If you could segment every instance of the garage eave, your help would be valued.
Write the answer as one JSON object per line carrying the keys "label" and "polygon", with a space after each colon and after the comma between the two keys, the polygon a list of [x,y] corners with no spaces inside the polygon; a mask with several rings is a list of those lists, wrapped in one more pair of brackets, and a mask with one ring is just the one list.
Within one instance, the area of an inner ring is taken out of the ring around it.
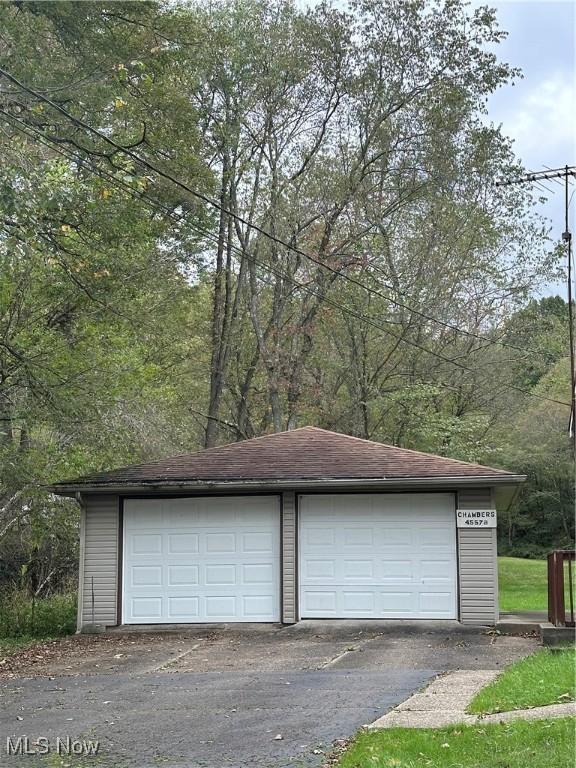
{"label": "garage eave", "polygon": [[398,478],[351,478],[283,479],[279,480],[265,479],[215,481],[205,480],[161,480],[142,483],[110,483],[62,484],[45,487],[48,491],[61,496],[76,497],[78,493],[128,495],[133,494],[140,495],[194,492],[267,491],[286,489],[292,490],[354,488],[359,489],[382,489],[441,488],[446,489],[464,487],[509,486],[514,487],[526,481],[526,475],[510,474],[501,475],[424,477]]}

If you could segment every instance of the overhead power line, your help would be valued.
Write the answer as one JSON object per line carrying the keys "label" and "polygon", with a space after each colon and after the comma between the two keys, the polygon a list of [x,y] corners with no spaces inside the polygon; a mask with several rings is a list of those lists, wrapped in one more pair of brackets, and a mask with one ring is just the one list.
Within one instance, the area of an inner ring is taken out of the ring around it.
{"label": "overhead power line", "polygon": [[568,430],[572,443],[573,452],[576,458],[576,357],[574,319],[574,304],[572,279],[572,235],[569,225],[569,213],[572,196],[569,196],[569,181],[571,177],[576,179],[576,167],[566,165],[562,168],[550,169],[539,171],[528,172],[517,177],[505,178],[497,182],[497,186],[505,186],[515,184],[525,184],[538,183],[545,179],[559,180],[561,177],[564,181],[564,211],[565,225],[562,239],[566,247],[567,273],[567,291],[568,313],[571,393],[570,414]]}
{"label": "overhead power line", "polygon": [[[280,245],[310,260],[322,268],[357,285],[363,289],[376,294],[393,304],[397,302],[335,269],[250,222],[239,215],[227,210],[209,197],[198,192],[168,173],[158,168],[148,161],[71,114],[50,99],[28,87],[13,76],[0,68],[0,74],[38,99],[48,104],[73,122],[101,139],[117,151],[125,154],[153,172],[170,181],[199,199]],[[390,335],[399,342],[412,346],[462,370],[476,375],[477,371],[464,364],[430,349],[419,343],[392,333],[390,328],[378,323],[368,316],[358,312],[314,290],[290,276],[258,260],[241,248],[234,246],[235,250],[262,268],[293,284],[301,290],[321,298],[326,303]],[[501,386],[541,400],[567,406],[568,403],[526,390],[510,382],[505,382]],[[488,343],[511,347],[527,353],[531,350],[482,337],[478,337]],[[127,185],[129,191],[140,199],[146,201],[146,197]],[[6,116],[28,128],[29,126],[8,113],[3,112]],[[214,236],[195,225],[192,227],[205,236]],[[428,320],[446,325],[446,323],[430,316],[424,315]],[[455,325],[453,328],[468,335],[473,335]],[[174,212],[167,208],[163,208],[169,216],[174,217]],[[418,311],[405,305],[406,309],[417,314],[423,314]],[[118,184],[119,180],[107,174],[114,183]],[[82,150],[89,154],[89,149]],[[177,217],[180,222],[183,217]],[[154,203],[157,207],[162,204]],[[537,355],[541,353],[533,350]]]}
{"label": "overhead power line", "polygon": [[[125,154],[146,168],[183,189],[193,196],[279,245],[307,259],[322,269],[329,271],[363,290],[428,321],[439,325],[462,335],[479,340],[487,344],[510,348],[523,353],[536,354],[554,358],[544,350],[533,350],[500,340],[490,338],[478,333],[463,328],[453,323],[441,319],[391,297],[353,277],[344,273],[297,247],[287,242],[238,214],[227,209],[210,197],[199,192],[169,173],[151,163],[128,147],[124,147],[120,144],[89,124],[73,115],[56,102],[31,88],[0,67],[0,73],[27,93],[48,104],[74,123],[102,140],[117,151]],[[409,294],[388,285],[377,283],[383,287],[405,296]],[[477,348],[468,352],[472,353],[482,348]]]}
{"label": "overhead power line", "polygon": [[[372,318],[349,308],[302,283],[261,261],[237,246],[233,246],[234,250],[252,261],[266,271],[273,273],[278,277],[292,283],[295,287],[311,295],[322,298],[324,302],[380,330],[396,339],[399,343],[403,343],[416,348],[464,371],[476,375],[477,371],[455,360],[430,349],[419,343],[404,337],[397,336],[389,328],[377,322]],[[165,213],[176,221],[182,222],[183,216],[176,216],[172,210],[161,204],[151,200],[138,192],[128,185],[121,183],[116,177],[103,172],[112,183],[119,184],[136,197],[149,205],[162,208]],[[504,388],[510,389],[543,401],[553,402],[562,405],[568,405],[568,403],[531,392],[509,382],[501,382]],[[192,227],[203,236],[215,239],[213,233],[203,230],[197,224]],[[68,153],[74,160],[84,162],[84,158]],[[455,389],[451,386],[442,384],[442,388]],[[62,148],[58,142],[56,146],[62,155]],[[16,121],[20,122],[11,115],[3,113]],[[99,174],[91,165],[90,171]],[[26,128],[31,127],[24,124]]]}
{"label": "overhead power line", "polygon": [[[232,245],[232,251],[254,263],[266,272],[294,285],[297,289],[321,299],[330,306],[395,338],[398,342],[413,346],[424,352],[436,357],[466,372],[476,375],[478,371],[406,338],[397,335],[370,316],[352,309],[341,303],[319,292],[255,257],[244,249],[236,245]],[[178,224],[185,220],[184,216],[176,214],[172,209],[142,193],[102,169],[96,167],[92,164],[87,168],[84,157],[64,148],[58,142],[54,145],[39,131],[34,129],[0,110],[5,115],[18,124],[22,131],[29,136],[32,131],[44,145],[85,168],[93,174],[110,182],[115,186],[126,191],[153,211],[160,211]],[[513,389],[523,394],[545,401],[567,406],[568,403],[543,396],[517,386],[510,382],[500,382],[503,389]],[[218,236],[195,223],[190,225],[193,230],[203,237],[217,244]],[[443,381],[420,381],[416,383],[437,386],[444,389],[458,392],[458,388]],[[264,280],[269,285],[273,285],[270,281]]]}
{"label": "overhead power line", "polygon": [[[417,342],[399,337],[392,333],[389,328],[377,323],[370,317],[351,309],[340,303],[321,294],[308,286],[274,267],[258,259],[239,246],[231,245],[234,251],[254,262],[258,266],[293,284],[301,290],[317,297],[321,297],[327,303],[343,311],[347,312],[356,318],[370,323],[380,330],[384,331],[401,341],[438,358],[463,370],[475,373],[475,371],[464,364],[431,350]],[[113,176],[103,171],[104,176],[113,183],[118,184],[151,206],[163,210],[172,220],[182,221],[184,217],[178,216],[166,206],[156,201],[152,202],[144,196],[138,194],[136,190],[118,180]],[[213,240],[217,240],[217,236],[196,224],[191,227],[203,236]],[[99,175],[92,167],[90,170]],[[65,154],[60,147],[60,154]],[[77,155],[72,157],[77,160]]]}
{"label": "overhead power line", "polygon": [[[471,349],[470,352],[475,352],[483,349],[488,345],[492,345],[515,350],[527,354],[532,354],[541,355],[550,359],[556,359],[554,355],[545,350],[538,350],[527,347],[522,347],[518,345],[498,339],[493,339],[478,333],[463,328],[455,324],[430,315],[407,304],[386,296],[377,291],[377,295],[382,297],[392,304],[400,308],[404,309],[429,321],[454,331],[459,334],[484,342],[484,346]],[[410,296],[405,292],[377,280],[378,284],[403,296]],[[381,268],[377,268],[379,272],[384,272]],[[371,290],[369,286],[365,286],[366,290]]]}

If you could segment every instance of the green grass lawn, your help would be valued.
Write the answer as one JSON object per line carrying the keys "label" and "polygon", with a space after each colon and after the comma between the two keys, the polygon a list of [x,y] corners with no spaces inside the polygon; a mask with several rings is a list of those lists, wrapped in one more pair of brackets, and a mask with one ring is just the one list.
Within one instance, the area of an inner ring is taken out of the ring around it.
{"label": "green grass lawn", "polygon": [[500,611],[512,612],[517,611],[530,611],[547,610],[547,561],[507,557],[498,557],[499,581]]}
{"label": "green grass lawn", "polygon": [[[543,560],[533,560],[510,557],[498,557],[500,611],[510,612],[521,611],[547,611],[547,562]],[[572,569],[573,579],[573,591],[576,599],[576,566]],[[567,576],[565,583],[566,589],[565,604],[568,609],[569,602]]]}
{"label": "green grass lawn", "polygon": [[378,731],[367,731],[360,733],[337,763],[338,768],[525,768],[530,765],[539,768],[564,768],[573,765],[575,744],[574,722],[571,717],[556,720],[526,721],[517,720],[509,723],[468,726],[462,725],[439,729],[419,729],[397,728]]}
{"label": "green grass lawn", "polygon": [[480,691],[468,707],[470,713],[493,713],[571,701],[575,699],[576,677],[576,651],[573,647],[560,650],[543,649],[511,665],[493,682]]}

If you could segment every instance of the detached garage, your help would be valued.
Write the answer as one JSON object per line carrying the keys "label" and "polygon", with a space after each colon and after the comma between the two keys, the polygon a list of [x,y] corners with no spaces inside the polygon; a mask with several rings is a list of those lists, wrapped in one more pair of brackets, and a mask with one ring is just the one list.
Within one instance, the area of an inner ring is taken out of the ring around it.
{"label": "detached garage", "polygon": [[497,508],[506,508],[524,477],[500,470],[368,441],[311,427],[306,427],[142,465],[136,465],[57,484],[52,491],[77,498],[82,510],[81,525],[78,629],[91,625],[269,622],[293,623],[301,619],[457,619],[465,623],[491,624],[498,619],[496,551]]}

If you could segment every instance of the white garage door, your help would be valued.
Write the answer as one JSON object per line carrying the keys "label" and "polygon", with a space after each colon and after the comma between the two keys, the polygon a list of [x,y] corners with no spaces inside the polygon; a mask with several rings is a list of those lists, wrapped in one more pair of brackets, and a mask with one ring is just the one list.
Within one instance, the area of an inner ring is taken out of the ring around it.
{"label": "white garage door", "polygon": [[280,529],[278,496],[245,497],[124,500],[123,623],[263,622],[279,620],[279,549]]}
{"label": "white garage door", "polygon": [[313,495],[300,497],[300,614],[302,618],[425,618],[448,619],[457,617],[456,599],[457,581],[454,498],[452,494],[349,494],[343,495]]}

